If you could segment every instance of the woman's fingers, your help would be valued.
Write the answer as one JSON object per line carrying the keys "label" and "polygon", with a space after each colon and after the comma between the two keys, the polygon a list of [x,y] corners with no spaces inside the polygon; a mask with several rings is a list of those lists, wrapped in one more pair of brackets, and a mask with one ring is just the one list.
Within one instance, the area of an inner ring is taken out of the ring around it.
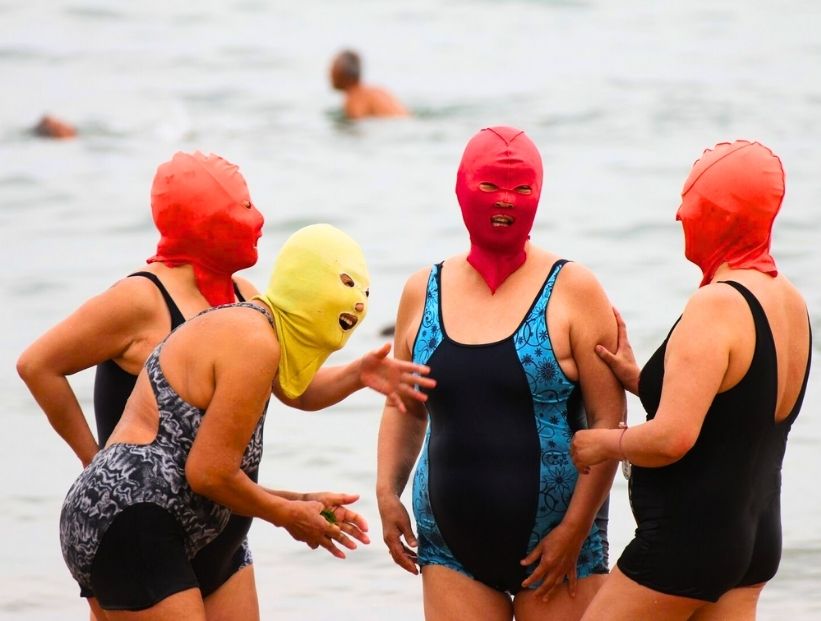
{"label": "woman's fingers", "polygon": [[351,537],[365,544],[369,544],[370,540],[367,534],[364,532],[355,524],[347,522],[342,522],[339,526],[342,531]]}
{"label": "woman's fingers", "polygon": [[597,345],[595,348],[595,351],[600,358],[607,364],[612,367],[616,361],[616,355],[605,347],[601,345]]}
{"label": "woman's fingers", "polygon": [[323,514],[327,520],[336,526],[340,531],[366,544],[370,543],[370,539],[366,533],[368,529],[368,525],[365,519],[359,514],[343,506],[331,506],[323,510]]}
{"label": "woman's fingers", "polygon": [[357,548],[356,542],[350,537],[349,537],[341,530],[328,538],[336,541],[342,545],[352,550]]}
{"label": "woman's fingers", "polygon": [[[403,394],[408,397],[418,401],[424,402],[428,400],[428,395],[420,390],[416,386],[407,384],[400,384],[398,390]],[[398,394],[394,393],[397,399],[401,399]]]}
{"label": "woman's fingers", "polygon": [[414,372],[406,372],[402,374],[402,386],[409,387],[417,386],[430,389],[434,388],[436,385],[436,380],[432,378],[424,376]]}

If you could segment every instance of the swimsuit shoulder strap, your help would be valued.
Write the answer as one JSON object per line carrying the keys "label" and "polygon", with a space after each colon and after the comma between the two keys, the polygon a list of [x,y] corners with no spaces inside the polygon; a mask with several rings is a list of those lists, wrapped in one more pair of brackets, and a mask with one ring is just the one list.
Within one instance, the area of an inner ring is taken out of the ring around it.
{"label": "swimsuit shoulder strap", "polygon": [[128,275],[128,278],[137,276],[146,278],[152,282],[159,290],[162,295],[171,317],[171,330],[184,323],[185,319],[175,302],[159,278],[153,273],[145,271],[139,271]]}

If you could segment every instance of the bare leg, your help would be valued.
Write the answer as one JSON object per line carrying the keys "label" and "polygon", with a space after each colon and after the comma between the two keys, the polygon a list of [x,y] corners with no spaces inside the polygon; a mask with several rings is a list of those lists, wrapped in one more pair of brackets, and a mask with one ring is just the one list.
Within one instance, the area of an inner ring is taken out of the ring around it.
{"label": "bare leg", "polygon": [[253,565],[247,565],[235,573],[221,586],[204,600],[207,621],[259,621],[259,607]]}
{"label": "bare leg", "polygon": [[94,597],[86,598],[90,608],[89,621],[107,621],[108,617],[106,616],[105,612]]}
{"label": "bare leg", "polygon": [[716,603],[711,603],[698,610],[695,614],[690,617],[690,621],[754,621],[756,617],[756,610],[759,597],[766,583],[733,589],[724,594]]}
{"label": "bare leg", "polygon": [[578,580],[575,598],[571,597],[565,584],[553,590],[548,601],[544,602],[530,589],[526,589],[518,593],[514,599],[515,618],[519,621],[578,621],[582,616],[598,591],[609,577],[605,574],[594,574]]}
{"label": "bare leg", "polygon": [[508,596],[464,575],[443,566],[429,565],[422,568],[425,621],[511,621],[513,614],[512,604]]}
{"label": "bare leg", "polygon": [[189,621],[206,621],[205,608],[198,588],[193,588],[173,594],[148,609],[139,611],[121,611],[109,610],[105,611],[108,621],[178,621],[182,620]]}
{"label": "bare leg", "polygon": [[707,602],[695,599],[664,594],[642,586],[627,577],[615,566],[612,571],[583,616],[583,621],[686,621],[698,609],[705,606]]}

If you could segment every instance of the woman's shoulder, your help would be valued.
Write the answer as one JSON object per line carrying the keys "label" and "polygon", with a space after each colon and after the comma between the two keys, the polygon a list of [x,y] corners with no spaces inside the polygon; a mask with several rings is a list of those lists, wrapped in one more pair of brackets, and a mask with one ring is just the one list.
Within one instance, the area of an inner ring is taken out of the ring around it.
{"label": "woman's shoulder", "polygon": [[557,279],[560,283],[560,287],[566,291],[582,297],[603,293],[603,287],[593,270],[584,264],[572,259],[566,259],[553,253],[546,253],[544,260],[551,274],[560,264],[560,271]]}
{"label": "woman's shoulder", "polygon": [[259,291],[253,283],[252,283],[246,278],[240,276],[234,275],[233,280],[246,300],[250,300],[254,296],[259,294]]}
{"label": "woman's shoulder", "polygon": [[408,298],[415,298],[420,295],[424,296],[430,276],[434,268],[433,264],[417,270],[408,277],[405,283],[402,295],[403,299]]}
{"label": "woman's shoulder", "polygon": [[138,271],[121,278],[115,282],[107,289],[88,302],[106,307],[111,316],[126,317],[130,321],[145,320],[152,319],[155,315],[160,314],[164,317],[166,312],[166,306],[162,296],[162,292],[152,280],[146,277],[136,275]]}
{"label": "woman's shoulder", "polygon": [[724,312],[729,312],[746,308],[747,304],[736,288],[724,282],[714,282],[701,287],[691,294],[685,305],[684,314]]}
{"label": "woman's shoulder", "polygon": [[752,321],[748,304],[744,297],[733,287],[721,282],[715,282],[703,286],[696,290],[687,301],[678,324],[673,333],[680,338],[692,339],[695,335],[706,336],[715,349],[720,349],[721,344],[728,345],[744,337],[752,326]]}
{"label": "woman's shoulder", "polygon": [[198,330],[209,330],[229,332],[233,329],[254,329],[257,324],[267,324],[271,325],[272,319],[271,311],[260,300],[248,300],[243,302],[237,302],[208,308],[200,312],[194,317],[186,322],[186,325],[190,324]]}
{"label": "woman's shoulder", "polygon": [[261,305],[250,301],[207,309],[180,326],[168,340],[184,343],[184,347],[191,348],[191,352],[194,357],[201,355],[226,360],[232,357],[249,358],[269,358],[271,354],[280,351],[275,329],[270,320],[270,313]]}

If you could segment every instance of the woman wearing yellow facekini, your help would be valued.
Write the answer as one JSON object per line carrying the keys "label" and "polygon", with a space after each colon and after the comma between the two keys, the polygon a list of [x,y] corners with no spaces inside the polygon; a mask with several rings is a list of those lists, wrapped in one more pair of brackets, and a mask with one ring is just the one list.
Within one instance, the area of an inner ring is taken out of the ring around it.
{"label": "woman wearing yellow facekini", "polygon": [[[64,503],[60,524],[62,551],[70,571],[81,586],[93,590],[108,619],[151,620],[170,619],[205,620],[205,606],[189,560],[222,531],[231,513],[262,518],[315,549],[321,546],[340,559],[359,542],[368,543],[366,520],[346,506],[357,500],[357,495],[330,492],[304,493],[267,490],[248,476],[261,461],[263,417],[271,391],[286,404],[311,411],[328,406],[367,385],[399,404],[401,395],[425,399],[415,386],[432,387],[424,366],[389,359],[387,345],[349,364],[321,370],[326,357],[343,346],[366,315],[369,278],[362,251],[350,237],[332,226],[319,224],[300,229],[286,242],[278,256],[267,292],[247,302],[212,308],[189,320],[160,343],[147,360],[118,426],[106,444],[71,487]],[[243,619],[259,618],[255,592],[248,592],[236,606],[249,609]]]}

